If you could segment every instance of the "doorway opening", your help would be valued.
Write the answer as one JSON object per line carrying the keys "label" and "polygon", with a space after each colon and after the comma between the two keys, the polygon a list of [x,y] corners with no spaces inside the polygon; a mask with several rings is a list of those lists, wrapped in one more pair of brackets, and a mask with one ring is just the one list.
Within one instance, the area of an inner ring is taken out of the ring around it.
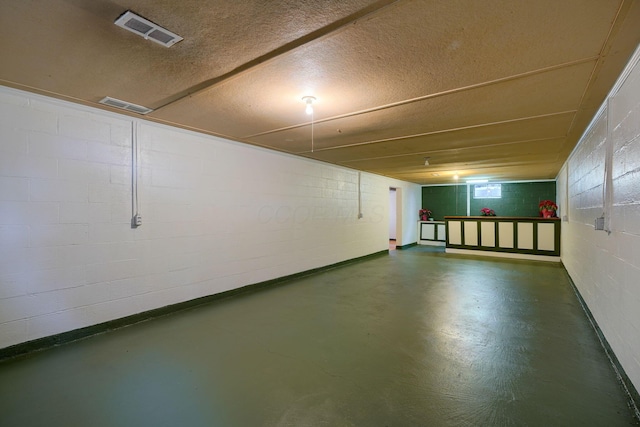
{"label": "doorway opening", "polygon": [[395,250],[397,247],[402,245],[401,241],[402,237],[401,220],[402,216],[401,209],[401,189],[390,187],[389,190],[389,250]]}

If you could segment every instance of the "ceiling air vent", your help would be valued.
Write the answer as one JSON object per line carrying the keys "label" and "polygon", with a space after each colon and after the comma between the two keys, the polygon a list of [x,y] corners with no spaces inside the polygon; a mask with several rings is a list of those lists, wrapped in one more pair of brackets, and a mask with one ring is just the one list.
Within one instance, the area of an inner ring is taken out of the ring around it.
{"label": "ceiling air vent", "polygon": [[184,39],[173,32],[167,30],[148,20],[130,11],[127,11],[115,21],[115,24],[148,40],[151,40],[166,47],[169,47]]}
{"label": "ceiling air vent", "polygon": [[124,101],[109,97],[106,97],[99,101],[99,103],[113,107],[133,112],[140,114],[147,114],[153,111],[152,109],[142,106]]}

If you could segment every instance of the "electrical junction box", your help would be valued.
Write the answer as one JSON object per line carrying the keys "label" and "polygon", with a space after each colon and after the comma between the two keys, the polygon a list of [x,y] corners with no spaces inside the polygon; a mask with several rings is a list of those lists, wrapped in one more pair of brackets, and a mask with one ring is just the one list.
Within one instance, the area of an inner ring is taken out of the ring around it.
{"label": "electrical junction box", "polygon": [[598,218],[596,218],[595,221],[595,230],[604,230],[604,216]]}

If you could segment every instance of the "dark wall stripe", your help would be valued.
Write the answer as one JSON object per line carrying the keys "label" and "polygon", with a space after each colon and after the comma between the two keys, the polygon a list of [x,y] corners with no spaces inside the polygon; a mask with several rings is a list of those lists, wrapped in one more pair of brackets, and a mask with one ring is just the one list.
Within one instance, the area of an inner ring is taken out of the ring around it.
{"label": "dark wall stripe", "polygon": [[417,244],[417,242],[414,242],[412,243],[400,246],[396,246],[397,251],[398,250],[407,249],[413,246],[416,246]]}

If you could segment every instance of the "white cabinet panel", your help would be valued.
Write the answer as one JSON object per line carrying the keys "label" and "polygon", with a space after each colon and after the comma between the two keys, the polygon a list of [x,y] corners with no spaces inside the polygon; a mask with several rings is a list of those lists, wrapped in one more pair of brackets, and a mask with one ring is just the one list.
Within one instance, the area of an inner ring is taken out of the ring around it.
{"label": "white cabinet panel", "polygon": [[519,222],[517,225],[518,236],[517,241],[518,239],[518,249],[526,249],[530,250],[534,249],[533,241],[534,235],[534,230],[533,223],[525,222]]}
{"label": "white cabinet panel", "polygon": [[462,245],[462,226],[461,228],[462,222],[460,221],[448,221],[449,233],[448,239],[450,244],[457,245]]}
{"label": "white cabinet panel", "polygon": [[538,250],[555,251],[555,228],[554,224],[550,223],[538,223]]}
{"label": "white cabinet panel", "polygon": [[464,221],[464,241],[466,246],[478,246],[478,228],[477,221]]}
{"label": "white cabinet panel", "polygon": [[508,249],[514,248],[514,222],[500,222],[498,225],[499,241],[498,246],[501,248],[510,248]]}
{"label": "white cabinet panel", "polygon": [[435,240],[435,224],[422,223],[421,228],[421,239],[426,240]]}
{"label": "white cabinet panel", "polygon": [[485,247],[496,247],[495,230],[495,222],[491,222],[485,221],[487,222],[481,222],[481,245]]}

